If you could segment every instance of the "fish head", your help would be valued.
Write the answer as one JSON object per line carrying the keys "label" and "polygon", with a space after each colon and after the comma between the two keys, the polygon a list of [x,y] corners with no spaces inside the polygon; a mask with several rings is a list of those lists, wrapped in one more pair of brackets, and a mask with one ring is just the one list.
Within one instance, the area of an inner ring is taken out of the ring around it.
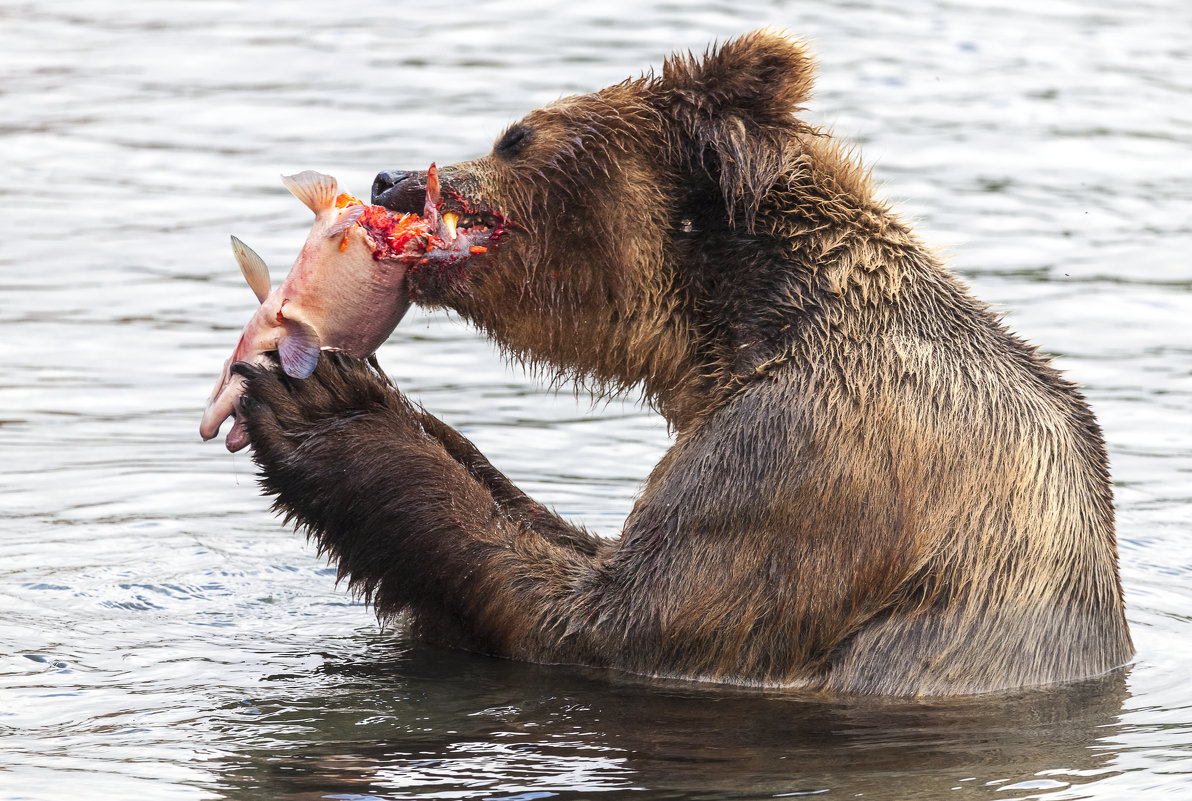
{"label": "fish head", "polygon": [[[233,252],[249,285],[261,303],[243,330],[231,355],[224,364],[205,408],[199,432],[205,441],[216,436],[224,420],[234,414],[236,399],[243,393],[243,379],[232,371],[235,363],[265,364],[271,360],[271,353],[277,350],[283,369],[291,376],[308,376],[317,363],[320,345],[319,334],[300,301],[296,303],[288,296],[292,290],[289,280],[276,289],[271,289],[268,269],[263,260],[237,237],[232,236]],[[235,451],[247,445],[247,433],[241,420],[237,419],[226,439],[228,450]]]}
{"label": "fish head", "polygon": [[[285,318],[281,313],[284,300],[275,289],[262,303],[243,330],[232,355],[226,360],[207,402],[200,425],[200,434],[205,441],[217,436],[223,422],[234,414],[236,401],[243,391],[243,378],[231,371],[235,363],[267,364],[271,359],[270,352],[278,350],[287,332]],[[225,440],[228,450],[235,451],[247,445],[247,437],[241,423],[237,421]]]}

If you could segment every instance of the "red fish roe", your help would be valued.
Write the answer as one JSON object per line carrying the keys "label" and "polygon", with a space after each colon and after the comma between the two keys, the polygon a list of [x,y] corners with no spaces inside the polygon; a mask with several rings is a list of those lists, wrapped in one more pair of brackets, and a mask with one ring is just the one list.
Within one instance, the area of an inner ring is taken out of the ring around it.
{"label": "red fish roe", "polygon": [[397,214],[377,205],[369,205],[356,223],[367,231],[376,244],[373,257],[377,259],[392,258],[404,255],[408,256],[424,251],[432,236],[431,225],[415,213]]}

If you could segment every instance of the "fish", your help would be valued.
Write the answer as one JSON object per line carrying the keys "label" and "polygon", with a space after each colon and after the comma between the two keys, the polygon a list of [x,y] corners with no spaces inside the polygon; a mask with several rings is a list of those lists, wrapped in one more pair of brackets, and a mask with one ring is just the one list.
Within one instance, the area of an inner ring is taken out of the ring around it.
{"label": "fish", "polygon": [[[438,210],[438,192],[428,192],[424,214],[398,213],[363,202],[339,190],[336,178],[310,170],[281,178],[286,188],[315,214],[315,220],[297,259],[282,284],[272,289],[266,261],[233,235],[232,251],[244,277],[260,303],[219,376],[200,423],[200,434],[205,441],[214,438],[225,420],[234,416],[236,399],[243,393],[243,378],[230,372],[236,362],[267,364],[276,350],[283,372],[294,378],[306,378],[315,370],[321,349],[341,350],[360,359],[372,355],[397,326],[411,304],[405,274],[438,240],[437,234],[443,226]],[[243,421],[237,418],[225,439],[227,450],[234,452],[249,444]]]}

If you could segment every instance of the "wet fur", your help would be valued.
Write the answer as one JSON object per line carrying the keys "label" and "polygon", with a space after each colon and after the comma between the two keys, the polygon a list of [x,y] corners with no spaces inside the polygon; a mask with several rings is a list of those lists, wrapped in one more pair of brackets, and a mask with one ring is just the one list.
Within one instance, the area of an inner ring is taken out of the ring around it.
{"label": "wet fur", "polygon": [[251,368],[243,410],[265,488],[285,514],[310,533],[384,618],[407,612],[416,632],[437,642],[517,659],[603,666],[642,674],[849,692],[928,695],[982,692],[1096,675],[1126,662],[1132,653],[1118,576],[1112,500],[1101,433],[1082,396],[1035,351],[1006,329],[872,193],[867,176],[834,140],[794,116],[811,88],[812,65],[802,46],[763,30],[699,57],[675,56],[661,71],[582,97],[567,98],[527,115],[528,144],[512,157],[497,153],[441,171],[446,189],[503,211],[520,226],[492,256],[448,277],[411,274],[411,294],[422,305],[452,308],[485,330],[513,357],[600,390],[638,388],[676,430],[676,442],[648,479],[618,541],[596,539],[523,495],[459,434],[408,401],[373,366],[329,355],[307,382]]}

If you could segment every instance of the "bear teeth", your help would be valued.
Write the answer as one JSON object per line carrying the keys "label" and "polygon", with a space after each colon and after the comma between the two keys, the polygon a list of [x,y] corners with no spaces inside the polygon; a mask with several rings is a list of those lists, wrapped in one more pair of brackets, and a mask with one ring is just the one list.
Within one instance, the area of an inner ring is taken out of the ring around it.
{"label": "bear teeth", "polygon": [[490,226],[481,215],[472,214],[460,215],[454,224],[458,231],[467,231],[473,233],[486,233],[491,230]]}

